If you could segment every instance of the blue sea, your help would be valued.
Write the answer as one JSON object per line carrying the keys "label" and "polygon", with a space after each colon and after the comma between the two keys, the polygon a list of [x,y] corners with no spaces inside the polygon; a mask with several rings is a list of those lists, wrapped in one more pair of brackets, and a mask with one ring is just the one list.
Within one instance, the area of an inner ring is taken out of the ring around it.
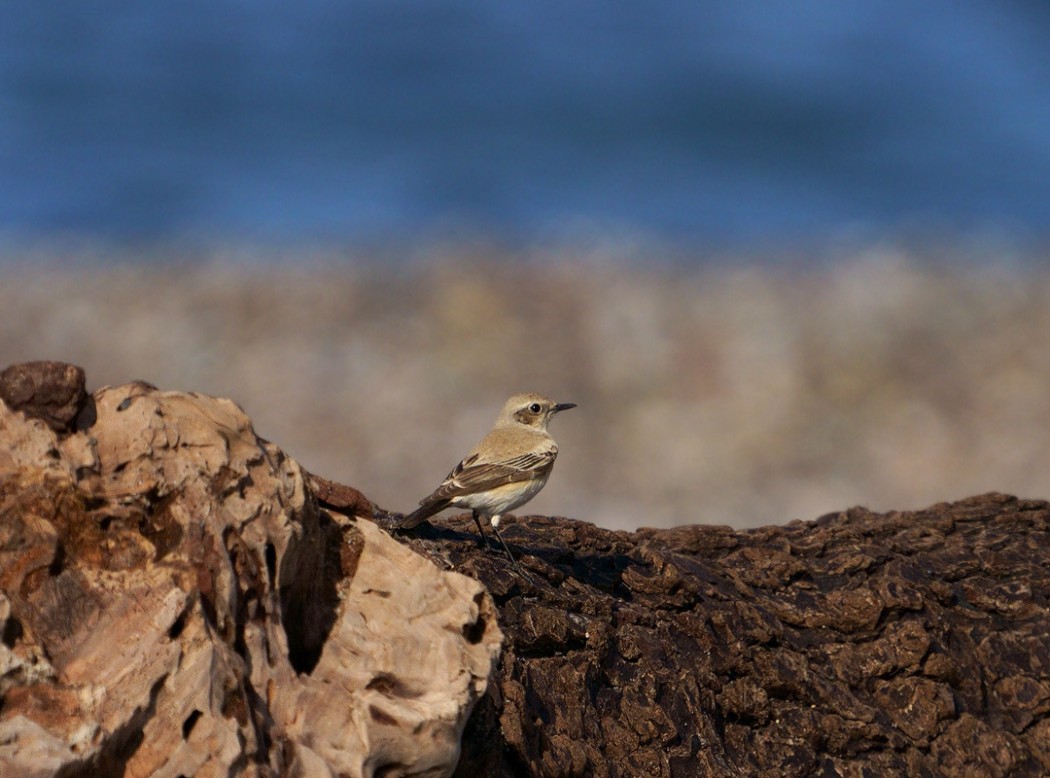
{"label": "blue sea", "polygon": [[845,234],[875,236],[913,231],[968,235],[999,234],[1044,240],[1050,228],[1050,4],[1044,0],[794,0],[790,2],[624,2],[336,0],[168,0],[73,2],[7,3],[0,17],[0,235],[28,238],[67,235],[119,240],[209,238],[288,242],[400,240],[477,233],[527,241],[600,233],[691,243],[741,245]]}

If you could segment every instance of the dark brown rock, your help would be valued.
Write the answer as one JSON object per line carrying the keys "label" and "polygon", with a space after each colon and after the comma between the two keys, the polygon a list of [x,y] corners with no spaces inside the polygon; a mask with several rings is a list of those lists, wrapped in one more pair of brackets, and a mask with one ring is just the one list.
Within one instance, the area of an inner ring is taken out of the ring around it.
{"label": "dark brown rock", "polygon": [[71,364],[48,361],[36,361],[12,365],[0,372],[0,398],[9,408],[23,412],[29,417],[42,419],[56,432],[70,431],[87,398],[85,387],[85,374],[82,368]]}
{"label": "dark brown rock", "polygon": [[373,516],[384,513],[363,494],[358,490],[346,485],[335,482],[307,472],[306,476],[312,491],[321,506],[352,515]]}
{"label": "dark brown rock", "polygon": [[780,776],[824,775],[1039,776],[1050,771],[1050,504],[990,494],[911,513],[876,514],[859,508],[810,522],[745,532],[702,526],[617,533],[572,520],[541,517],[505,518],[503,533],[524,571],[516,575],[500,552],[476,549],[469,516],[451,517],[407,542],[436,561],[481,579],[495,596],[507,642],[499,679],[469,721],[457,776]]}

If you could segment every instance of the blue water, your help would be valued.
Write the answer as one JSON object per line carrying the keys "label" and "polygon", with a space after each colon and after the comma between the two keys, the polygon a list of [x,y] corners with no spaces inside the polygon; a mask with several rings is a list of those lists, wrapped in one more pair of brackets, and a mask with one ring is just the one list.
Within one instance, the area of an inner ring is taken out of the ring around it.
{"label": "blue water", "polygon": [[0,17],[0,233],[21,236],[68,234],[117,238],[239,237],[282,241],[403,239],[471,230],[531,241],[604,231],[686,241],[741,243],[851,232],[878,234],[918,229],[968,233],[988,230],[1044,238],[1050,225],[1050,3],[995,0],[793,0],[789,2],[482,2],[478,0],[304,0],[167,0],[141,1],[6,3]]}

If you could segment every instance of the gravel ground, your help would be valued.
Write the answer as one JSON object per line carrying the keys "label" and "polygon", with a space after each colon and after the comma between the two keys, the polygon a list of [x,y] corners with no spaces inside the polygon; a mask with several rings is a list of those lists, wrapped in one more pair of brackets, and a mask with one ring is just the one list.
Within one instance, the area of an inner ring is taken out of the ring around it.
{"label": "gravel ground", "polygon": [[528,389],[580,404],[552,425],[562,452],[548,488],[528,506],[529,512],[567,515],[615,528],[713,522],[741,527],[811,518],[858,504],[877,510],[916,508],[993,489],[1041,499],[1050,496],[1050,277],[1036,261],[984,269],[878,246],[828,264],[779,266],[711,261],[698,270],[661,262],[652,270],[579,250],[520,256],[478,247],[430,252],[425,260],[311,250],[274,252],[260,260],[244,251],[144,251],[113,258],[53,247],[20,250],[0,263],[0,366],[31,359],[59,359],[83,365],[91,388],[141,378],[163,387],[232,397],[248,411],[260,434],[279,444],[315,473],[356,486],[389,510],[408,510],[437,483],[490,425],[507,395]]}

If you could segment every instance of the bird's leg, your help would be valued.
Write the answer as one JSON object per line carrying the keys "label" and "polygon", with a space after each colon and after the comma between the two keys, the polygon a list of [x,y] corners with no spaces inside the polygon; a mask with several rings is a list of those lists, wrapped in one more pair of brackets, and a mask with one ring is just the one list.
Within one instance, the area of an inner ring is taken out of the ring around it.
{"label": "bird's leg", "polygon": [[499,541],[509,558],[512,565],[516,571],[520,572],[520,569],[512,553],[502,537],[497,527],[494,524],[493,529]]}
{"label": "bird's leg", "polygon": [[[521,571],[512,553],[507,545],[498,529],[499,515],[490,517],[492,528],[515,570],[519,572]],[[479,530],[481,540],[479,545],[483,548],[490,546],[481,521],[479,511],[475,509],[472,512],[472,516]]]}
{"label": "bird's leg", "polygon": [[472,510],[472,516],[478,528],[480,536],[479,545],[483,548],[488,546],[488,539],[483,529],[478,510]]}
{"label": "bird's leg", "polygon": [[516,571],[520,572],[520,569],[512,553],[502,537],[502,536],[498,528],[500,517],[498,514],[490,518],[492,528],[504,550],[510,559],[512,565]]}

